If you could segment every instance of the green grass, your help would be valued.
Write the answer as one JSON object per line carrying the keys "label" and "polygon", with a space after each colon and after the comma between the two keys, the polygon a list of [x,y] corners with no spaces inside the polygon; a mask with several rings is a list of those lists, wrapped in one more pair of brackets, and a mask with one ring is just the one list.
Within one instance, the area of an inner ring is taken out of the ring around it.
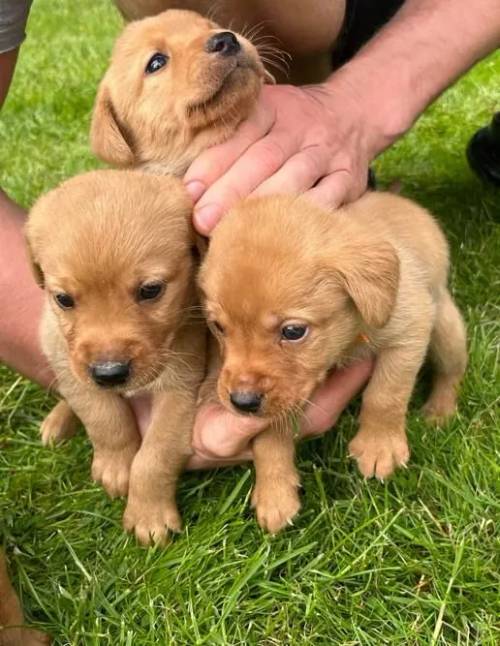
{"label": "green grass", "polygon": [[[28,617],[53,634],[57,644],[87,645],[212,644],[375,644],[499,644],[499,483],[498,374],[500,237],[498,223],[500,193],[482,187],[468,170],[463,151],[468,138],[498,107],[499,52],[482,63],[427,112],[410,134],[376,163],[381,180],[401,179],[405,193],[431,209],[443,224],[452,245],[454,293],[465,314],[469,327],[470,365],[461,396],[459,416],[443,430],[427,428],[417,414],[423,387],[418,388],[408,425],[412,454],[410,467],[385,484],[363,482],[346,456],[346,443],[355,431],[355,405],[327,437],[300,446],[298,459],[304,485],[304,509],[295,526],[273,540],[261,533],[247,507],[253,475],[248,467],[187,475],[180,486],[180,498],[187,530],[166,550],[142,550],[121,530],[122,501],[111,502],[89,481],[90,448],[83,435],[54,452],[40,447],[37,427],[53,401],[48,395],[5,368],[0,368],[0,464],[1,534]],[[37,0],[13,87],[0,119],[0,184],[24,206],[64,178],[97,165],[88,150],[87,135],[92,99],[120,21],[108,0],[74,3],[64,0]]]}

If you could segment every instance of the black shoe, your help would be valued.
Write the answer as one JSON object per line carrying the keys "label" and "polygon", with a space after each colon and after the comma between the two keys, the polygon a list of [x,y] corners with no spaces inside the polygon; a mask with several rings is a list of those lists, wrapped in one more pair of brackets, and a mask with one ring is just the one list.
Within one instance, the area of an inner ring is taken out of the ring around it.
{"label": "black shoe", "polygon": [[500,187],[500,111],[494,115],[490,125],[477,131],[470,141],[468,145],[466,153],[469,164],[473,171],[483,180]]}

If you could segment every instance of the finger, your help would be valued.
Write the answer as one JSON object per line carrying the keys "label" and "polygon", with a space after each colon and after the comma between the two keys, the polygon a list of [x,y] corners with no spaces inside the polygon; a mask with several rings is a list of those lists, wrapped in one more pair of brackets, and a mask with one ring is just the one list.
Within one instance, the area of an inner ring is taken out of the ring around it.
{"label": "finger", "polygon": [[317,180],[325,175],[328,167],[328,151],[324,148],[317,146],[311,146],[303,150],[292,157],[272,176],[260,184],[252,194],[256,196],[275,194],[299,194],[306,191],[316,184]]}
{"label": "finger", "polygon": [[266,179],[275,173],[299,148],[299,142],[298,138],[282,131],[276,130],[251,146],[241,158],[237,160],[227,172],[207,190],[199,201],[194,213],[194,224],[198,231],[205,235],[209,234],[226,211],[241,199],[247,196]]}
{"label": "finger", "polygon": [[374,360],[366,360],[354,363],[347,367],[335,370],[317,390],[312,397],[312,403],[306,408],[301,431],[301,435],[304,437],[322,434],[331,428],[336,422],[340,414],[350,401],[363,387],[373,372]]}
{"label": "finger", "polygon": [[219,404],[208,404],[201,407],[196,416],[193,432],[193,447],[196,453],[201,457],[213,460],[231,460],[248,449],[249,443],[256,434],[268,425],[267,421],[259,418],[239,416],[232,414]]}
{"label": "finger", "polygon": [[266,135],[270,131],[276,120],[276,112],[273,106],[262,100],[257,104],[256,108],[247,120],[242,123],[232,138],[221,144],[211,147],[200,154],[192,163],[185,174],[184,183],[194,202],[197,202],[206,189],[224,174],[239,157],[254,143]]}
{"label": "finger", "polygon": [[145,394],[141,395],[137,395],[129,400],[135,415],[137,423],[141,436],[144,437],[149,426],[151,418],[151,411],[152,403],[150,394]]}
{"label": "finger", "polygon": [[186,466],[186,470],[205,470],[223,467],[235,466],[253,460],[253,455],[251,450],[247,450],[231,459],[224,460],[220,458],[211,458],[202,456],[198,454],[194,454],[189,460]]}
{"label": "finger", "polygon": [[352,176],[347,170],[338,170],[322,179],[319,183],[304,195],[320,206],[330,208],[338,208],[347,201],[346,199],[351,189]]}

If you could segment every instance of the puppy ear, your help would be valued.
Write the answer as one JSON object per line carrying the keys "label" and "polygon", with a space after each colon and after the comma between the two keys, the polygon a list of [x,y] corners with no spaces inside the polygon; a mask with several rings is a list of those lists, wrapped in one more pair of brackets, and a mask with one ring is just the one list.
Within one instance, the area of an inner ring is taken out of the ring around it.
{"label": "puppy ear", "polygon": [[276,80],[272,73],[270,72],[265,68],[264,69],[264,83],[267,84],[275,85],[276,84]]}
{"label": "puppy ear", "polygon": [[32,248],[28,235],[25,230],[24,236],[25,238],[25,246],[29,263],[31,267],[32,273],[36,283],[41,289],[44,289],[45,283],[44,275],[40,265],[36,260]]}
{"label": "puppy ear", "polygon": [[395,304],[399,282],[399,260],[395,250],[389,243],[368,243],[360,245],[353,245],[348,251],[340,252],[335,262],[336,273],[343,287],[354,303],[365,323],[375,328],[381,328],[388,322]]}
{"label": "puppy ear", "polygon": [[90,141],[92,150],[97,157],[113,165],[120,166],[128,166],[134,163],[135,157],[132,147],[132,137],[125,125],[118,120],[108,89],[103,79],[100,86],[95,101],[90,130]]}

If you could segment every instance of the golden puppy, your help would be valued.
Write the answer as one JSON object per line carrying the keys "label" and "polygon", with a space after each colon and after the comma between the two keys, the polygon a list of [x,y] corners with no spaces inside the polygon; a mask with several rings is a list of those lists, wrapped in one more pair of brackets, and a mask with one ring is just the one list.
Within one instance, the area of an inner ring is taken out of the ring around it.
{"label": "golden puppy", "polygon": [[258,36],[259,42],[264,43],[265,50],[272,55],[275,50],[274,43],[278,43],[290,56],[289,70],[277,68],[279,81],[302,85],[324,81],[331,71],[334,46],[345,24],[346,18],[346,0],[307,0],[307,5],[301,0],[261,0],[257,1],[241,0],[218,0],[212,3],[205,0],[114,0],[124,18],[129,20],[157,14],[167,9],[177,8],[190,9],[213,18],[221,24],[233,25],[239,31],[249,30]]}
{"label": "golden puppy", "polygon": [[9,580],[3,551],[0,548],[0,646],[43,646],[49,644],[51,640],[48,636],[36,630],[23,627],[24,618],[21,606],[18,598]]}
{"label": "golden puppy", "polygon": [[410,458],[404,423],[409,399],[428,348],[436,370],[431,395],[425,407],[425,415],[442,420],[455,411],[456,390],[466,367],[466,342],[463,322],[447,288],[448,262],[447,243],[436,221],[422,208],[399,196],[372,192],[336,212],[323,211],[302,198],[270,197],[246,201],[229,213],[216,229],[200,273],[200,283],[206,298],[206,310],[210,325],[222,346],[223,364],[218,383],[219,398],[231,411],[268,417],[271,426],[254,440],[256,483],[253,499],[260,525],[275,533],[298,512],[299,505],[290,418],[290,413],[299,412],[333,366],[343,365],[371,353],[377,356],[376,367],[363,396],[359,431],[348,447],[364,477],[385,478]]}
{"label": "golden puppy", "polygon": [[[30,214],[26,230],[28,243],[38,279],[46,294],[41,336],[43,349],[56,375],[58,390],[82,421],[93,444],[92,478],[103,485],[110,496],[129,495],[123,524],[134,531],[141,542],[164,541],[168,530],[178,531],[182,523],[175,502],[176,481],[191,451],[190,442],[198,387],[204,373],[205,324],[197,318],[194,250],[195,238],[190,223],[192,203],[179,180],[130,171],[105,170],[88,173],[69,180],[37,201]],[[127,397],[147,391],[153,392],[151,422],[142,444]],[[67,421],[67,405],[60,403],[61,414],[51,413],[61,423]]]}
{"label": "golden puppy", "polygon": [[183,174],[193,159],[206,148],[228,139],[253,108],[264,79],[272,78],[266,71],[254,46],[240,35],[222,29],[213,22],[191,11],[171,10],[156,16],[129,24],[117,40],[110,65],[100,85],[96,99],[91,128],[91,145],[96,156],[116,166],[136,167],[160,174]]}

